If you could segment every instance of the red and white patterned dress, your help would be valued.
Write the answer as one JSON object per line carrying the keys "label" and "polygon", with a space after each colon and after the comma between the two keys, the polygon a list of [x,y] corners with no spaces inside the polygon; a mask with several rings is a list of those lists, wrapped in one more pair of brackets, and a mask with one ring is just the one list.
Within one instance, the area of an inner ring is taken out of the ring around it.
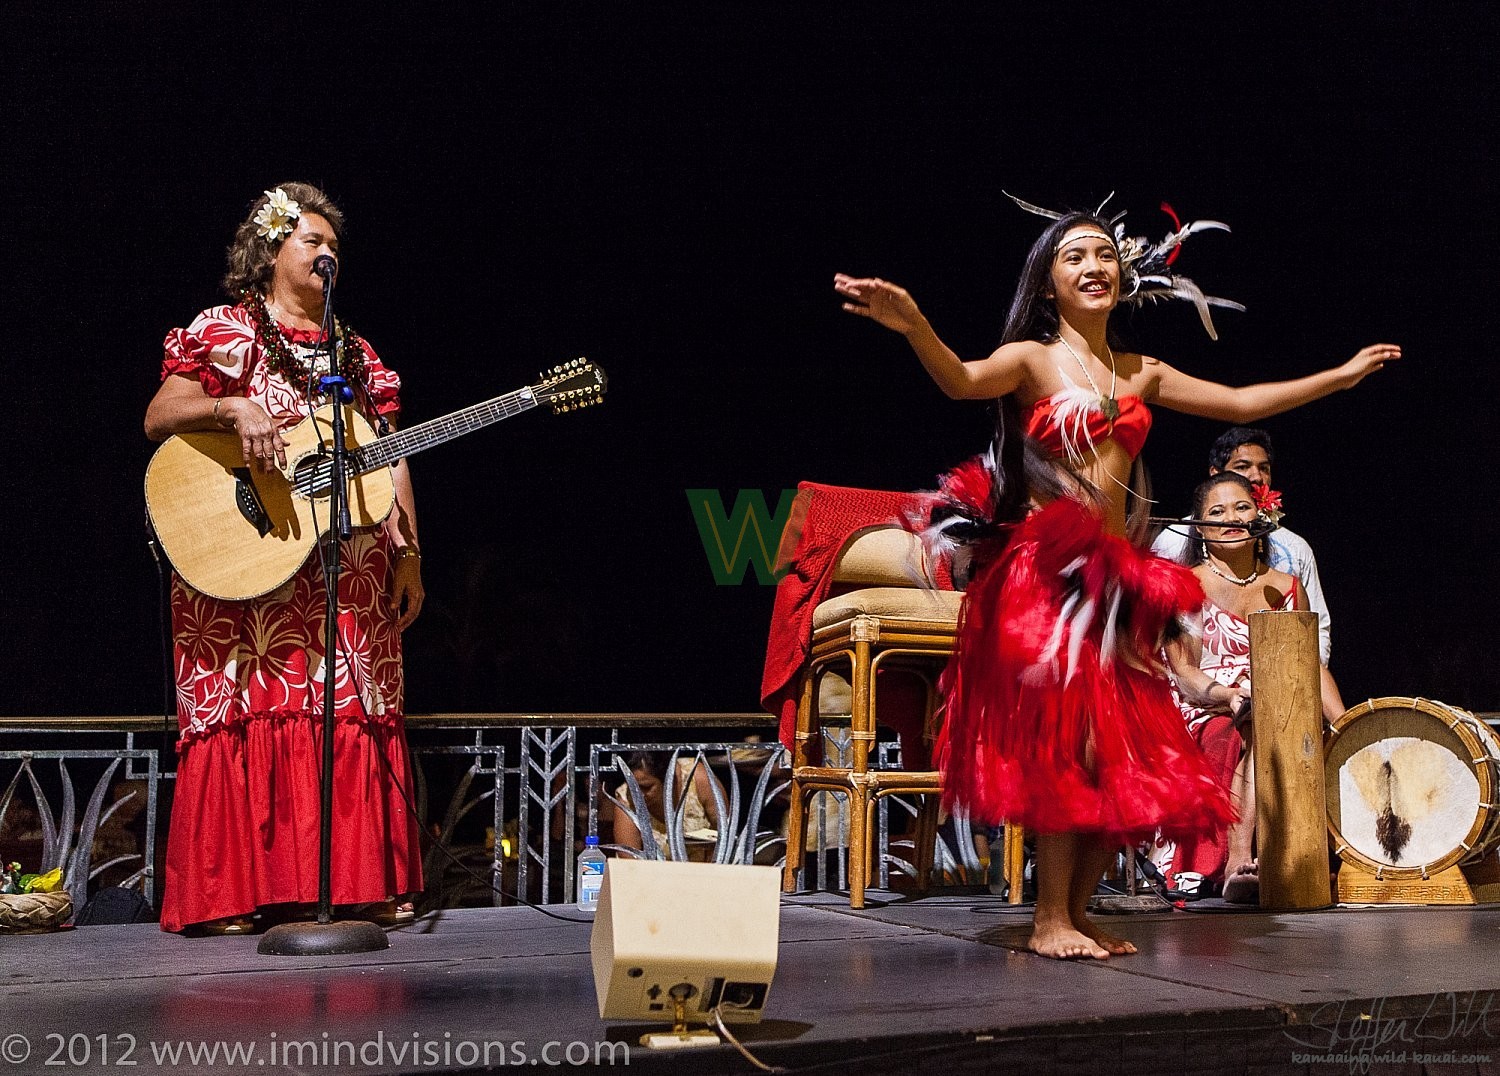
{"label": "red and white patterned dress", "polygon": [[[1199,668],[1220,684],[1231,686],[1250,682],[1250,632],[1248,621],[1206,600],[1203,607],[1203,632]],[[1224,788],[1229,790],[1235,769],[1243,753],[1243,740],[1230,715],[1189,705],[1178,694],[1177,699],[1189,732]],[[1211,886],[1222,884],[1227,863],[1227,828],[1214,833],[1185,836],[1176,843],[1175,852],[1162,841],[1153,857],[1174,880],[1183,875],[1198,876]],[[1292,585],[1276,609],[1287,610],[1297,607],[1298,583],[1293,576]],[[1254,812],[1254,804],[1236,804],[1236,810]]]}
{"label": "red and white patterned dress", "polygon": [[[198,592],[174,576],[171,599],[180,740],[161,920],[164,931],[225,917],[246,915],[265,905],[317,901],[325,598],[316,554],[279,589],[250,601],[223,601]],[[388,605],[393,565],[385,529],[359,530],[343,545],[338,607],[340,651],[333,670],[336,701],[332,897],[338,905],[378,901],[422,888],[416,824],[397,783],[411,790],[404,730],[400,634]],[[162,376],[196,377],[210,397],[245,396],[262,407],[286,431],[308,416],[299,388],[268,367],[249,313],[241,306],[214,307],[166,337]],[[362,407],[370,417],[398,412],[400,379],[364,344],[367,378]],[[282,331],[304,362],[318,333],[283,327]]]}

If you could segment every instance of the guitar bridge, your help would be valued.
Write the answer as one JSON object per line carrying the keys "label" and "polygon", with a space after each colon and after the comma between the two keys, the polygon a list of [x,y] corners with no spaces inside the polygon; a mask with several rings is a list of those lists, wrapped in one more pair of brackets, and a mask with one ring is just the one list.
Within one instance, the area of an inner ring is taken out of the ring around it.
{"label": "guitar bridge", "polygon": [[256,489],[248,468],[241,467],[232,469],[236,479],[235,496],[236,507],[244,519],[254,527],[262,539],[272,531],[272,524]]}

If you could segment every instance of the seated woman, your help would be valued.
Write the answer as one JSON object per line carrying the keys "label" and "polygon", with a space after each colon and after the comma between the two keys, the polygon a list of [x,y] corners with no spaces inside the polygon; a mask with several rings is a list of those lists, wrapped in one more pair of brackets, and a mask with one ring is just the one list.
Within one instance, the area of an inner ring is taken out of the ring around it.
{"label": "seated woman", "polygon": [[[677,758],[673,811],[681,810],[683,836],[689,841],[689,859],[697,859],[694,850],[701,848],[711,856],[711,842],[716,841],[719,823],[715,787],[723,795],[722,787],[704,763],[691,755]],[[626,761],[651,817],[651,831],[664,859],[673,859],[667,836],[664,768],[661,759],[653,752],[634,752]],[[606,800],[611,809],[615,844],[621,848],[642,850],[643,844],[628,783],[622,782]]]}
{"label": "seated woman", "polygon": [[1250,708],[1249,614],[1265,610],[1308,609],[1306,595],[1292,575],[1268,567],[1265,537],[1254,537],[1249,527],[1257,518],[1253,486],[1237,472],[1218,472],[1194,491],[1193,518],[1223,523],[1193,527],[1185,558],[1205,591],[1202,639],[1184,637],[1169,645],[1167,655],[1188,729],[1230,791],[1238,817],[1221,836],[1180,840],[1174,857],[1173,875],[1196,874],[1210,887],[1222,886],[1226,901],[1250,903],[1258,899],[1257,866],[1254,854],[1255,801]]}

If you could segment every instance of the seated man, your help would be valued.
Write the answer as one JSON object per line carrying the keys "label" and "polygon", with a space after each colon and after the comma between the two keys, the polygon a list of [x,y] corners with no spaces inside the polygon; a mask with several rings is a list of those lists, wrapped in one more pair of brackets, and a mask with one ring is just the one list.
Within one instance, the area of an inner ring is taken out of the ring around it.
{"label": "seated man", "polygon": [[[1321,586],[1315,556],[1306,540],[1285,527],[1280,527],[1269,534],[1269,563],[1272,568],[1296,577],[1304,590],[1309,609],[1318,616],[1322,707],[1325,718],[1331,722],[1345,711],[1338,687],[1328,668],[1331,651],[1331,619]],[[1222,434],[1212,446],[1209,457],[1209,476],[1228,471],[1240,473],[1261,491],[1270,491],[1274,453],[1269,432],[1256,428],[1234,427]],[[1152,550],[1159,556],[1183,563],[1189,540],[1186,527],[1170,526],[1162,531],[1153,542]]]}

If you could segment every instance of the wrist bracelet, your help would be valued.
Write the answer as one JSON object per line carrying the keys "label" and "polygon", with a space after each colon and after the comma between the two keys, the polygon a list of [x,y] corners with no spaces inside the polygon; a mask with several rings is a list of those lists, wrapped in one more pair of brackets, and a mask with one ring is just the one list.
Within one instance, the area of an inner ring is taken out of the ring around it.
{"label": "wrist bracelet", "polygon": [[399,560],[413,558],[420,560],[421,556],[420,550],[416,546],[408,544],[403,546],[397,547],[394,553],[394,559]]}
{"label": "wrist bracelet", "polygon": [[220,416],[220,407],[224,401],[224,397],[220,397],[216,399],[212,409],[212,417],[215,423],[222,428],[226,428]]}

